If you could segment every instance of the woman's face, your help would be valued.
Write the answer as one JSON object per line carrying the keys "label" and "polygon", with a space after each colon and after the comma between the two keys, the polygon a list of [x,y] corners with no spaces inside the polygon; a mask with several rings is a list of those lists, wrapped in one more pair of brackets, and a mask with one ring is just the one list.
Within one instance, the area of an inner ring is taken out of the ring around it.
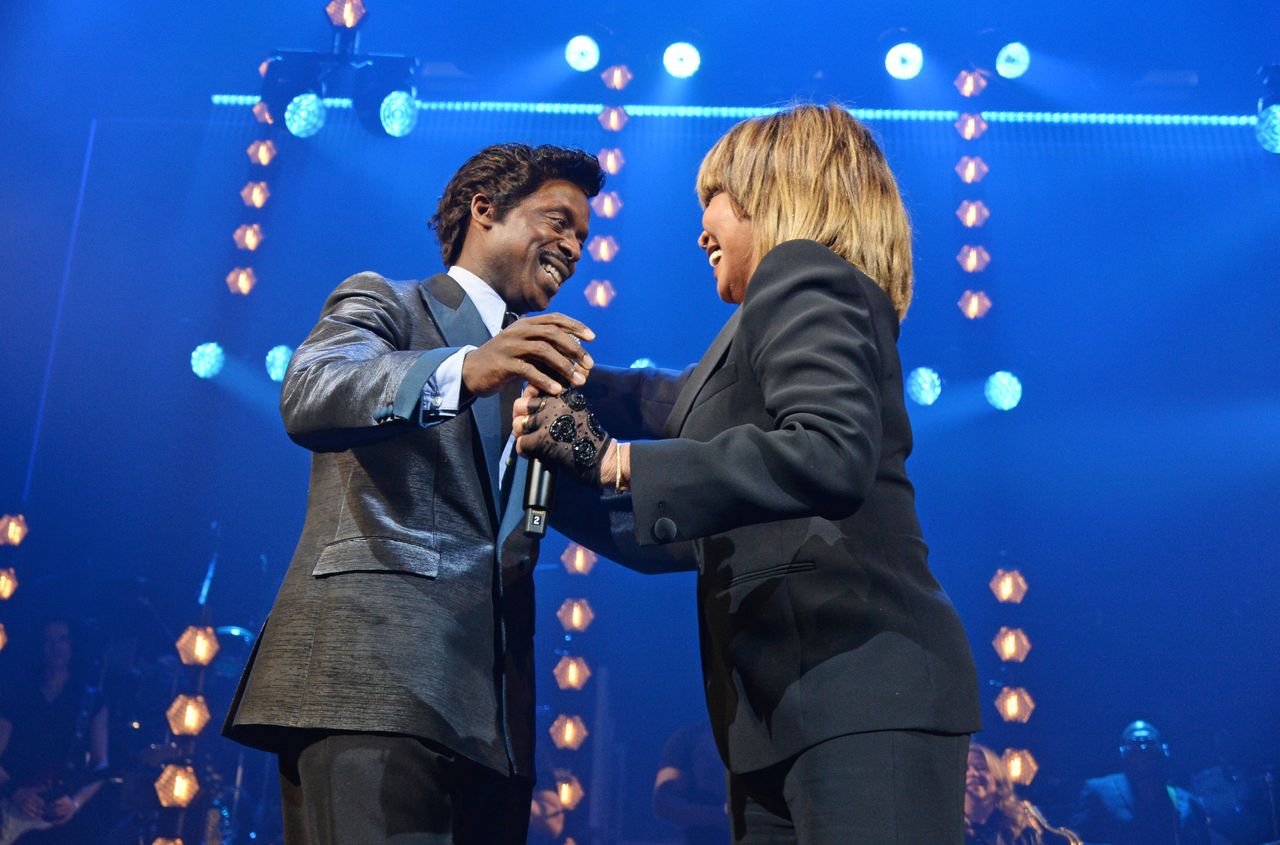
{"label": "woman's face", "polygon": [[965,804],[966,816],[972,820],[976,814],[984,820],[994,805],[997,797],[997,786],[995,777],[989,768],[982,752],[976,749],[971,749],[968,754],[965,782]]}
{"label": "woman's face", "polygon": [[714,195],[703,212],[703,231],[698,241],[700,247],[707,253],[716,280],[717,292],[723,301],[734,304],[741,304],[748,283],[758,262],[754,254],[754,234],[751,220],[736,213],[728,194],[721,192]]}

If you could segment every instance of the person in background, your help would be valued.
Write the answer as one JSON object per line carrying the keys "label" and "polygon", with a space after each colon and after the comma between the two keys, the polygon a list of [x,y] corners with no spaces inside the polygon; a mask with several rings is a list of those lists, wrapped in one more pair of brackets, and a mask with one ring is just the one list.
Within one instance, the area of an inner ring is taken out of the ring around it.
{"label": "person in background", "polygon": [[1211,842],[1206,814],[1199,800],[1186,791],[1168,783],[1169,746],[1162,741],[1159,730],[1149,722],[1137,720],[1123,730],[1120,749],[1122,772],[1086,781],[1070,824],[1087,842],[1111,845],[1207,845]]}
{"label": "person in background", "polygon": [[964,808],[966,845],[1081,845],[1081,840],[1069,830],[1051,827],[1034,805],[1018,797],[1013,783],[1000,757],[990,748],[973,741],[969,749],[966,774]]}
{"label": "person in background", "polygon": [[726,771],[717,751],[709,720],[681,728],[670,737],[664,746],[655,780],[652,803],[655,816],[681,829],[683,845],[720,845],[729,841],[729,821],[726,805]]}

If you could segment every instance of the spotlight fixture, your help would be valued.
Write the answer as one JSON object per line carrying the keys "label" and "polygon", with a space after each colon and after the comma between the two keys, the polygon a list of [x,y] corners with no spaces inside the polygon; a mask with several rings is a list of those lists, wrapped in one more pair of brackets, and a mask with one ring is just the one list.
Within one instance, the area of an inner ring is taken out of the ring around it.
{"label": "spotlight fixture", "polygon": [[592,70],[598,65],[600,58],[600,51],[597,42],[588,35],[577,35],[570,39],[565,48],[565,60],[572,69],[579,72],[587,72]]}
{"label": "spotlight fixture", "polygon": [[325,95],[325,80],[331,67],[324,54],[284,51],[269,59],[261,96],[273,123],[281,120],[290,133],[299,138],[312,137],[322,129],[326,118]]}
{"label": "spotlight fixture", "polygon": [[616,291],[609,280],[592,280],[583,291],[591,307],[607,308],[616,296]]}
{"label": "spotlight fixture", "polygon": [[191,354],[190,359],[191,368],[195,375],[203,379],[213,378],[220,373],[225,363],[225,353],[218,343],[208,342],[196,347]]}
{"label": "spotlight fixture", "polygon": [[965,272],[972,273],[982,272],[989,264],[991,260],[991,254],[981,245],[976,246],[967,244],[962,246],[961,251],[957,254],[956,258]]}
{"label": "spotlight fixture", "polygon": [[620,106],[605,107],[598,116],[598,119],[604,129],[608,131],[621,131],[625,126],[629,118],[624,108]]}
{"label": "spotlight fixture", "polygon": [[1280,65],[1268,65],[1260,68],[1259,73],[1262,82],[1263,92],[1258,104],[1258,120],[1255,130],[1256,138],[1265,151],[1280,154]]}
{"label": "spotlight fixture", "polygon": [[676,42],[667,47],[663,55],[663,64],[667,72],[673,77],[684,79],[692,76],[700,69],[701,60],[700,53],[695,46],[687,42]]}
{"label": "spotlight fixture", "polygon": [[1038,769],[1038,764],[1031,752],[1025,749],[1019,749],[1007,748],[1002,755],[1002,760],[1010,779],[1015,783],[1021,785],[1030,785],[1034,779]]}
{"label": "spotlight fixture", "polygon": [[592,674],[587,662],[582,658],[563,655],[552,672],[560,689],[565,690],[582,690]]}
{"label": "spotlight fixture", "polygon": [[371,55],[360,59],[361,63],[355,70],[352,103],[358,118],[369,131],[398,138],[407,136],[416,126],[418,118],[416,79],[420,66],[419,59],[401,56]]}
{"label": "spotlight fixture", "polygon": [[974,97],[981,93],[987,85],[987,74],[980,70],[966,70],[959,73],[953,82],[954,86],[963,97]]}
{"label": "spotlight fixture", "polygon": [[1002,718],[1007,722],[1027,723],[1035,706],[1035,702],[1025,688],[1019,687],[1003,687],[995,702]]}
{"label": "spotlight fixture", "polygon": [[1023,388],[1019,379],[1014,375],[1006,371],[998,371],[990,376],[987,380],[984,387],[984,394],[989,404],[994,408],[1001,411],[1008,411],[1016,408],[1022,397]]}
{"label": "spotlight fixture", "polygon": [[277,345],[268,351],[265,360],[265,366],[268,374],[273,382],[282,382],[289,362],[294,350],[286,345]]}
{"label": "spotlight fixture", "polygon": [[183,694],[176,697],[166,712],[166,717],[172,733],[177,736],[194,736],[199,734],[209,722],[211,715],[206,701],[203,695],[192,696]]}
{"label": "spotlight fixture", "polygon": [[911,371],[906,380],[906,390],[909,397],[917,404],[923,406],[930,406],[938,400],[942,391],[942,381],[939,374],[933,369],[926,367],[918,367]]}
{"label": "spotlight fixture", "polygon": [[550,728],[550,734],[556,747],[563,750],[577,750],[585,740],[589,733],[583,720],[578,715],[568,716],[561,713]]}
{"label": "spotlight fixture", "polygon": [[981,181],[989,172],[989,167],[981,157],[963,156],[955,167],[955,171],[964,183],[973,184]]}
{"label": "spotlight fixture", "polygon": [[967,318],[971,320],[980,319],[988,313],[993,304],[989,296],[983,291],[966,290],[958,301],[957,306]]}
{"label": "spotlight fixture", "polygon": [[219,643],[213,628],[206,627],[188,626],[175,644],[181,661],[185,665],[193,665],[206,666],[210,664],[219,650]]}
{"label": "spotlight fixture", "polygon": [[622,203],[619,195],[615,192],[610,191],[599,194],[591,200],[591,208],[598,215],[605,218],[615,218],[622,207]]}
{"label": "spotlight fixture", "polygon": [[621,149],[615,148],[605,148],[600,150],[597,156],[602,168],[610,175],[616,175],[622,168],[625,162]]}
{"label": "spotlight fixture", "polygon": [[558,610],[556,615],[566,632],[583,632],[588,628],[594,619],[594,614],[587,600],[583,599],[566,599]]}
{"label": "spotlight fixture", "polygon": [[1031,61],[1030,51],[1024,43],[1015,41],[1004,45],[999,51],[995,60],[995,70],[1002,77],[1008,79],[1016,79],[1025,74],[1029,68]]}
{"label": "spotlight fixture", "polygon": [[972,228],[981,227],[990,218],[990,211],[981,200],[974,201],[964,200],[955,212],[957,217],[966,228]]}
{"label": "spotlight fixture", "polygon": [[999,602],[1015,604],[1021,603],[1029,587],[1028,583],[1022,574],[1017,569],[1011,570],[998,569],[989,583],[989,587]]}
{"label": "spotlight fixture", "polygon": [[895,79],[904,80],[914,79],[922,72],[924,61],[924,54],[922,48],[913,42],[902,42],[894,45],[886,52],[884,64],[887,72]]}
{"label": "spotlight fixture", "polygon": [[266,203],[270,196],[270,192],[266,181],[251,181],[244,186],[240,194],[242,200],[246,206],[261,209]]}
{"label": "spotlight fixture", "polygon": [[564,809],[570,811],[576,808],[585,796],[585,792],[578,778],[566,770],[555,770],[554,777],[557,795]]}
{"label": "spotlight fixture", "polygon": [[235,267],[225,278],[230,291],[234,293],[247,296],[257,283],[256,275],[251,267]]}
{"label": "spotlight fixture", "polygon": [[983,135],[989,126],[981,114],[965,113],[959,117],[954,125],[961,137],[967,140],[974,140]]}
{"label": "spotlight fixture", "polygon": [[606,87],[612,90],[623,90],[635,76],[633,74],[626,65],[615,65],[605,70],[601,75]]}
{"label": "spotlight fixture", "polygon": [[254,140],[246,151],[252,163],[264,167],[269,165],[277,153],[276,147],[272,141],[268,140]]}
{"label": "spotlight fixture", "polygon": [[574,543],[568,546],[560,558],[566,570],[571,574],[587,575],[598,561],[598,556],[592,551],[578,544]]}
{"label": "spotlight fixture", "polygon": [[154,787],[162,807],[186,807],[194,800],[200,788],[194,769],[190,766],[180,766],[173,763],[165,766],[160,776],[155,782]]}
{"label": "spotlight fixture", "polygon": [[1025,632],[1020,628],[1014,628],[1002,627],[992,642],[993,647],[1002,661],[1009,662],[1024,662],[1031,649],[1031,643]]}
{"label": "spotlight fixture", "polygon": [[616,240],[611,236],[604,237],[597,235],[588,244],[588,251],[592,258],[598,262],[605,263],[613,260],[619,252],[619,246]]}
{"label": "spotlight fixture", "polygon": [[27,522],[22,514],[11,515],[6,513],[0,520],[0,545],[11,545],[16,546],[20,545],[30,531]]}
{"label": "spotlight fixture", "polygon": [[16,590],[19,584],[14,568],[8,568],[6,569],[0,569],[0,600],[6,600],[10,599]]}

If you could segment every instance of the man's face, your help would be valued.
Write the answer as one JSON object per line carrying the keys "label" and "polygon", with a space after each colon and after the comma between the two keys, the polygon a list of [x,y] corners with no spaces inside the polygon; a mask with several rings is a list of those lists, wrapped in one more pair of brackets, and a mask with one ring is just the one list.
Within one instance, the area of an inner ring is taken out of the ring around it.
{"label": "man's face", "polygon": [[502,220],[494,222],[484,238],[481,275],[502,297],[510,310],[521,314],[545,309],[554,295],[574,272],[588,233],[589,205],[583,190],[568,181],[551,179],[508,211]]}

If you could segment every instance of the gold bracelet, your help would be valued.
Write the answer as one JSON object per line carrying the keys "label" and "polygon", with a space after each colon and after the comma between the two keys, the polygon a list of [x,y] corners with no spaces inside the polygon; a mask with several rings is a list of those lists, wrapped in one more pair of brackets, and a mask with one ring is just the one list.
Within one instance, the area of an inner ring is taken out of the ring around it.
{"label": "gold bracelet", "polygon": [[622,493],[621,485],[622,481],[622,443],[619,441],[615,441],[615,493]]}

